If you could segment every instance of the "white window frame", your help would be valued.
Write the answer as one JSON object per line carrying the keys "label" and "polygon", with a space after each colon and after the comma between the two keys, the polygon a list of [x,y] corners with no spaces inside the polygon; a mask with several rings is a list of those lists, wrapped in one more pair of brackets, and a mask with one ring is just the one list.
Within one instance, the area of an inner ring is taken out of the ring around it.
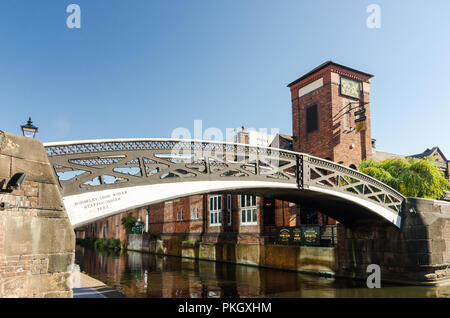
{"label": "white window frame", "polygon": [[227,225],[230,226],[232,225],[232,215],[231,202],[232,204],[231,196],[229,193],[227,196]]}
{"label": "white window frame", "polygon": [[212,227],[217,226],[221,226],[222,224],[222,198],[219,194],[218,196],[211,196],[209,199],[209,226]]}
{"label": "white window frame", "polygon": [[179,210],[177,210],[177,221],[182,221],[183,219],[183,210],[182,208]]}
{"label": "white window frame", "polygon": [[[256,196],[246,195],[241,195],[240,198],[240,222],[241,226],[247,226],[258,225],[258,222]],[[250,221],[247,220],[250,219]]]}
{"label": "white window frame", "polygon": [[191,214],[191,219],[194,220],[198,220],[199,218],[199,214],[198,207],[192,207]]}

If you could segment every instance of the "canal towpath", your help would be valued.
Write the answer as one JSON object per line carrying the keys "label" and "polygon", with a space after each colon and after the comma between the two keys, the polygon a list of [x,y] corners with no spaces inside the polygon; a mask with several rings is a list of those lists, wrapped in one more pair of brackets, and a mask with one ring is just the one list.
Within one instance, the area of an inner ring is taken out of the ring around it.
{"label": "canal towpath", "polygon": [[93,278],[83,273],[80,273],[79,283],[78,287],[73,288],[73,298],[127,298],[126,296],[114,289],[106,285],[100,281]]}

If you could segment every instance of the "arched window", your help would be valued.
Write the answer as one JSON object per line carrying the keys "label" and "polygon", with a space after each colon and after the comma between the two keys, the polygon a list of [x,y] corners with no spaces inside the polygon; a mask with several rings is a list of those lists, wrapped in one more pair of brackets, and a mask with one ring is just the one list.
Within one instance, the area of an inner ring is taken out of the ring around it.
{"label": "arched window", "polygon": [[352,163],[349,167],[355,170],[357,170],[357,167],[353,164]]}

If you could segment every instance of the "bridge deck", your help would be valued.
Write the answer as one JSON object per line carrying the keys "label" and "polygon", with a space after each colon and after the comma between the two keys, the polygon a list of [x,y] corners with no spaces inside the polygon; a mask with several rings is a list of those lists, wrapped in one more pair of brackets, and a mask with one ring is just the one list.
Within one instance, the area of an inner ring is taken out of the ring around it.
{"label": "bridge deck", "polygon": [[[393,189],[377,180],[355,170],[330,161],[291,151],[265,147],[253,147],[248,145],[223,142],[167,139],[119,139],[110,140],[75,141],[69,142],[44,144],[49,158],[59,182],[62,193],[66,201],[78,206],[77,213],[83,213],[79,208],[86,206],[85,213],[96,217],[122,211],[111,202],[119,189],[155,191],[167,191],[147,201],[153,203],[173,197],[174,193],[179,196],[220,191],[238,193],[249,191],[248,182],[254,182],[251,192],[261,194],[307,205],[318,207],[334,218],[346,221],[355,217],[382,217],[400,227],[400,213],[404,197]],[[83,204],[91,201],[101,201],[102,196],[112,195],[108,204]],[[141,200],[129,197],[128,208],[132,207]],[[177,183],[184,191],[173,191]],[[69,215],[74,208],[66,205]],[[161,185],[169,185],[168,189]]]}

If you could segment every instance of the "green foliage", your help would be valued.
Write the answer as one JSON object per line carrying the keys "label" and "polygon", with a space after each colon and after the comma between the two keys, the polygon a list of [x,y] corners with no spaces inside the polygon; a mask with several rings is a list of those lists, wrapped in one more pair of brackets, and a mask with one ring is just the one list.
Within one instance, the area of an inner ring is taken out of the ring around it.
{"label": "green foliage", "polygon": [[110,248],[113,249],[120,249],[121,247],[121,243],[119,239],[113,239],[115,238],[111,239],[110,240]]}
{"label": "green foliage", "polygon": [[[93,248],[98,251],[104,251],[108,250],[119,251],[123,248],[124,249],[127,247],[125,246],[122,246],[122,242],[118,239],[114,238],[84,238],[86,239],[79,240],[79,244],[84,247],[89,248]],[[124,242],[123,241],[123,245],[126,243]]]}
{"label": "green foliage", "polygon": [[121,221],[127,233],[127,234],[131,234],[133,226],[134,226],[137,221],[136,217],[135,219],[130,213],[123,217]]}
{"label": "green foliage", "polygon": [[94,248],[96,249],[100,249],[100,250],[105,248],[105,239],[103,238],[99,239],[97,239],[94,244]]}
{"label": "green foliage", "polygon": [[79,242],[81,246],[90,248],[94,247],[94,244],[96,239],[94,238],[85,238],[79,241]]}
{"label": "green foliage", "polygon": [[122,244],[120,240],[119,239],[111,238],[99,238],[101,239],[93,238],[86,238],[82,240],[81,239],[80,244],[84,247],[93,248],[97,250],[104,250],[108,249],[119,250],[122,248]]}
{"label": "green foliage", "polygon": [[439,169],[434,163],[432,157],[428,157],[424,159],[407,158],[405,159],[389,159],[379,162],[371,160],[367,160],[362,162],[359,168],[360,171],[377,179],[395,189],[405,196],[410,197],[415,197],[437,199],[442,197],[444,191],[450,189],[450,184]]}

